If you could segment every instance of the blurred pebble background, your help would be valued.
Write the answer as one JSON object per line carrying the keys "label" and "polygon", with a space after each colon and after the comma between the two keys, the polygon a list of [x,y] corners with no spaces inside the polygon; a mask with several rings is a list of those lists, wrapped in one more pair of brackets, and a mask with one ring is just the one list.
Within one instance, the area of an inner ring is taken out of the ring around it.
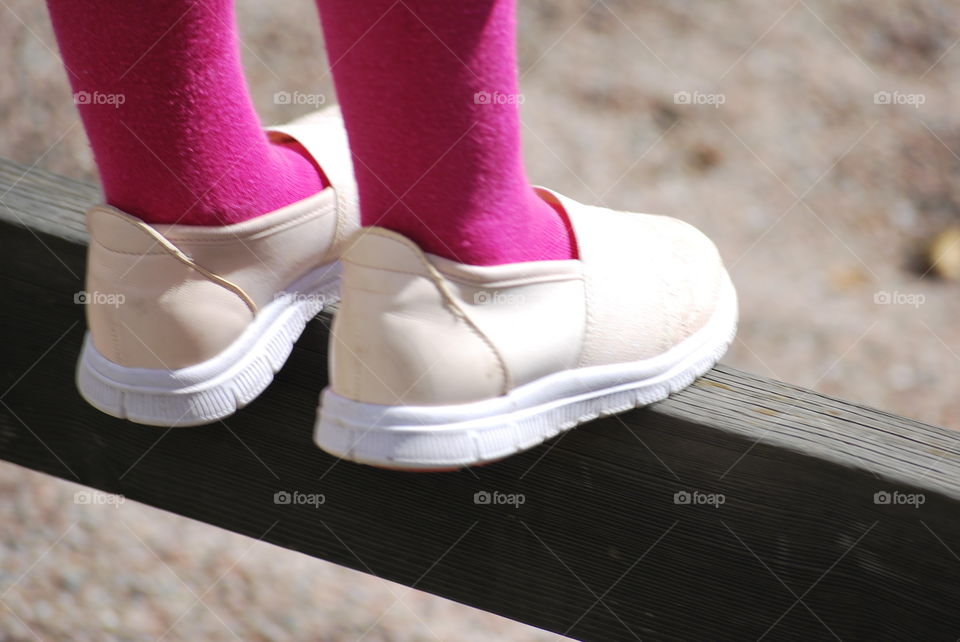
{"label": "blurred pebble background", "polygon": [[[521,0],[519,40],[525,145],[530,178],[592,204],[675,215],[699,226],[718,243],[741,293],[742,317],[740,335],[725,363],[948,428],[960,426],[960,295],[960,115],[960,4],[938,0],[879,0],[869,3],[820,0],[650,0]],[[78,486],[0,464],[0,640],[280,640],[544,640],[556,637],[507,620],[133,503],[92,506],[73,503]],[[94,170],[42,2],[2,0],[0,11],[0,155],[94,182]],[[264,122],[279,122],[313,109],[309,104],[279,104],[278,91],[335,99],[312,2],[264,3],[241,0],[238,7],[249,81]]]}

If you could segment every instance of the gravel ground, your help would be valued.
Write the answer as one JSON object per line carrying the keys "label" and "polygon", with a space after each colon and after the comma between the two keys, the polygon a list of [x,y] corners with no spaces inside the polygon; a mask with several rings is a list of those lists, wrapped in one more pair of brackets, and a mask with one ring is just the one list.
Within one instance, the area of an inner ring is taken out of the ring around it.
{"label": "gravel ground", "polygon": [[[950,428],[960,425],[960,328],[957,283],[934,277],[920,258],[933,237],[956,223],[960,203],[960,122],[952,106],[960,104],[960,50],[960,4],[929,0],[831,2],[826,0],[604,2],[534,0],[522,3],[520,46],[527,164],[532,179],[589,202],[675,215],[697,224],[719,243],[742,296],[741,334],[725,360],[732,365]],[[0,639],[107,640],[321,639],[325,640],[548,639],[555,637],[475,610],[139,505],[77,505],[73,495],[82,488],[7,465],[0,467]],[[5,0],[0,14],[0,132],[0,155],[70,175],[96,179],[42,5],[26,0]],[[333,95],[312,4],[241,1],[240,8],[249,78],[264,120],[275,123],[305,111],[303,106],[274,104],[275,92]]]}

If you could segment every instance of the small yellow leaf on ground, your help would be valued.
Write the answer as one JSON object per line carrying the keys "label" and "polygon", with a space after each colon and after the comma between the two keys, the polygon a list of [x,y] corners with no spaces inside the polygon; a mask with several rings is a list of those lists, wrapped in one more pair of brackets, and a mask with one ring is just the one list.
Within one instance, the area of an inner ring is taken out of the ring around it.
{"label": "small yellow leaf on ground", "polygon": [[960,280],[960,226],[953,226],[942,231],[930,242],[927,252],[927,257],[932,271],[943,278],[951,280]]}

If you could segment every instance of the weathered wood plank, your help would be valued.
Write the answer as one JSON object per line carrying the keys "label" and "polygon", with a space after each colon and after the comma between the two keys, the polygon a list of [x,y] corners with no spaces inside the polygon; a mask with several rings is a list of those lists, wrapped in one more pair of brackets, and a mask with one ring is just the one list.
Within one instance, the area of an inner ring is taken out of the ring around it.
{"label": "weathered wood plank", "polygon": [[[473,471],[420,475],[383,471],[338,461],[312,446],[311,433],[317,395],[325,383],[326,315],[310,325],[273,387],[236,417],[210,427],[164,431],[113,420],[85,406],[73,388],[73,369],[83,332],[83,310],[72,298],[82,287],[84,243],[80,212],[98,197],[94,188],[0,159],[0,323],[5,341],[0,352],[0,458],[126,497],[582,639],[958,639],[960,629],[960,447],[955,433],[721,366],[686,391],[650,408],[591,423],[528,453]],[[479,490],[524,495],[522,506],[474,504]],[[323,506],[276,504],[275,492],[323,493]],[[875,492],[920,494],[921,506],[875,504]],[[719,506],[676,503],[676,492],[695,492],[724,498]]]}

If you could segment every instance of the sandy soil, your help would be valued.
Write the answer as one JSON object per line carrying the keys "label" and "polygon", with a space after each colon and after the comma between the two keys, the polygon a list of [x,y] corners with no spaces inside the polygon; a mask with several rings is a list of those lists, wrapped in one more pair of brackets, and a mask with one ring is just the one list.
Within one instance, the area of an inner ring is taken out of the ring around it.
{"label": "sandy soil", "polygon": [[[932,423],[960,427],[960,334],[958,284],[932,277],[917,258],[933,236],[956,222],[960,204],[960,82],[960,12],[960,5],[936,0],[882,0],[858,3],[821,0],[604,2],[530,0],[520,8],[524,135],[530,178],[588,202],[675,215],[697,224],[716,240],[730,267],[742,298],[742,329],[726,363]],[[0,639],[119,639],[249,639],[400,640],[508,638],[527,641],[555,637],[455,604],[141,506],[80,506],[72,502],[78,487],[9,466],[0,466],[0,592]],[[93,181],[95,175],[42,5],[24,0],[7,0],[0,9],[0,155]],[[280,122],[303,109],[273,102],[275,91],[320,93],[334,99],[312,3],[259,3],[240,1],[246,64],[258,107],[267,122]]]}

